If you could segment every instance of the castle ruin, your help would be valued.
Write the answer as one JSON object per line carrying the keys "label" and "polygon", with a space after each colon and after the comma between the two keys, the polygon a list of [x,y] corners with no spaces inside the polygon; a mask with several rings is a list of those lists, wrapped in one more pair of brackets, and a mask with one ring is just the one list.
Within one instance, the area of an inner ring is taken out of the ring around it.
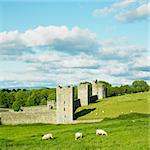
{"label": "castle ruin", "polygon": [[87,83],[80,83],[78,86],[78,100],[75,100],[74,97],[74,88],[73,86],[63,87],[58,86],[56,92],[56,99],[57,103],[56,110],[57,118],[56,116],[57,123],[71,123],[73,120],[74,116],[73,112],[76,111],[74,110],[80,106],[84,106],[89,105],[89,103],[93,101],[92,97],[93,98],[94,96],[94,100],[100,99],[105,98],[106,96],[106,89],[104,84],[102,83],[97,82],[97,80],[93,82],[92,83],[92,95],[93,96],[89,97],[89,84]]}
{"label": "castle ruin", "polygon": [[90,104],[89,103],[98,99],[105,98],[106,96],[106,90],[105,85],[96,81],[95,81],[93,82],[92,83],[92,94],[90,97],[89,93],[91,92],[89,88],[89,84],[87,83],[80,83],[78,86],[78,99],[74,99],[74,89],[73,85],[64,87],[58,86],[56,89],[56,101],[52,100],[47,102],[47,106],[39,106],[27,107],[23,108],[23,111],[17,112],[15,112],[11,110],[7,112],[0,112],[1,125],[2,124],[23,124],[28,123],[26,124],[35,123],[48,123],[61,124],[72,123],[74,119],[74,113],[77,108],[81,106],[85,106]]}

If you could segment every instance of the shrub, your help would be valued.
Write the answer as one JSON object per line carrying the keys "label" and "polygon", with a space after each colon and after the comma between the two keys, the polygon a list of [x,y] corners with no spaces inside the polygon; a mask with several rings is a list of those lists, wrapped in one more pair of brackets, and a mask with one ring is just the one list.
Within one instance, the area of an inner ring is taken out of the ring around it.
{"label": "shrub", "polygon": [[47,102],[46,98],[43,98],[40,103],[40,105],[46,105],[47,103]]}
{"label": "shrub", "polygon": [[12,106],[13,110],[15,111],[19,111],[21,107],[21,105],[19,101],[15,101]]}

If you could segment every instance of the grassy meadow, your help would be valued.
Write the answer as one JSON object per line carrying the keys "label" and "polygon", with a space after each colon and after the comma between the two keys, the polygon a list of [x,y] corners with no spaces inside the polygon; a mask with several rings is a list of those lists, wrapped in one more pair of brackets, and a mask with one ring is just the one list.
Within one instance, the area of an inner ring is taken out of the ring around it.
{"label": "grassy meadow", "polygon": [[[13,125],[15,126],[7,125],[0,125],[0,149],[3,150],[65,150],[150,150],[150,139],[149,134],[150,122],[150,113],[148,107],[149,106],[148,99],[149,93],[140,93],[136,94],[114,97],[105,99],[96,102],[88,106],[77,109],[76,114],[78,115],[78,119],[90,119],[105,118],[102,122],[94,123],[75,124],[61,125],[43,124],[21,125]],[[54,139],[45,141],[41,140],[42,135],[49,132],[53,133]],[[96,136],[95,131],[98,127],[108,132],[108,136]],[[75,141],[74,136],[74,132],[82,132],[84,136],[83,139]],[[88,110],[93,110],[91,111],[87,111]],[[88,112],[82,113],[86,111]],[[132,110],[132,112],[129,111]]]}
{"label": "grassy meadow", "polygon": [[90,104],[90,105],[82,107],[79,107],[76,111],[75,115],[77,119],[82,120],[98,119],[105,118],[113,118],[123,114],[126,114],[134,112],[148,114],[150,114],[150,103],[149,99],[150,95],[150,92],[145,92],[143,93],[129,94],[121,96],[117,96],[95,101],[95,102]]}

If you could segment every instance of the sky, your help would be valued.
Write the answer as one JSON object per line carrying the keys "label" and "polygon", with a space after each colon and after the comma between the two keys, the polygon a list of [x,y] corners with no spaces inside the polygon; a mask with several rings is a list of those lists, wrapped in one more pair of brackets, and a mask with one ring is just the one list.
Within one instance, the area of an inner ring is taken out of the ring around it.
{"label": "sky", "polygon": [[149,84],[150,68],[149,62],[150,58],[149,53],[150,44],[149,35],[149,30],[150,2],[147,0],[54,0],[31,0],[0,0],[0,88],[23,87],[54,87],[59,84],[62,85],[77,84],[84,81],[103,80],[115,85],[130,84],[135,80],[146,80]]}

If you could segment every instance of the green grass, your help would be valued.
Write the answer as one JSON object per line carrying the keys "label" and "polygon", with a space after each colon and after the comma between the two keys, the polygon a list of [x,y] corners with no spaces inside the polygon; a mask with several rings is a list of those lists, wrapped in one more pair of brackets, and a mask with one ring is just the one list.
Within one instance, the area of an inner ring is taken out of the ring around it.
{"label": "green grass", "polygon": [[134,112],[150,114],[150,104],[148,100],[148,97],[150,97],[150,92],[146,92],[144,93],[130,94],[128,95],[118,96],[104,99],[96,101],[96,103],[93,103],[87,106],[81,107],[76,110],[76,115],[77,119],[82,120],[98,119],[105,118],[113,118],[118,116],[122,114],[126,114]]}
{"label": "green grass", "polygon": [[[97,123],[78,124],[70,125],[47,125],[41,124],[27,125],[23,125],[9,126],[1,125],[0,130],[0,145],[1,149],[16,150],[55,150],[101,150],[99,149],[106,150],[147,150],[150,148],[148,144],[149,144],[148,130],[149,124],[149,115],[145,114],[130,114],[128,115],[124,115],[114,119],[105,120],[101,122]],[[41,140],[41,135],[42,135],[51,131],[56,139],[44,141]],[[98,128],[102,128],[108,132],[108,136],[96,136],[94,131]],[[84,133],[84,138],[75,142],[74,138],[74,133],[78,131]]]}
{"label": "green grass", "polygon": [[[94,123],[90,123],[67,125],[53,125],[43,124],[21,125],[17,125],[13,126],[9,125],[0,125],[0,150],[150,150],[150,136],[149,138],[150,133],[149,131],[150,125],[150,116],[148,106],[148,99],[149,93],[138,93],[140,94],[135,94],[116,97],[105,99],[97,103],[94,103],[88,106],[77,109],[78,115],[82,116],[77,119],[88,119],[105,118],[102,122]],[[41,139],[42,135],[47,133],[52,131],[54,138],[53,140],[42,141]],[[95,129],[100,128],[105,130],[108,132],[108,136],[95,136]],[[74,132],[83,132],[84,138],[80,140],[74,140]],[[86,109],[87,110],[91,109],[91,112],[83,116],[79,113]],[[94,115],[97,111],[98,115]],[[131,108],[133,112],[130,113]],[[105,113],[100,112],[104,110]],[[124,111],[124,114],[120,113]],[[136,111],[138,113],[132,113]]]}

